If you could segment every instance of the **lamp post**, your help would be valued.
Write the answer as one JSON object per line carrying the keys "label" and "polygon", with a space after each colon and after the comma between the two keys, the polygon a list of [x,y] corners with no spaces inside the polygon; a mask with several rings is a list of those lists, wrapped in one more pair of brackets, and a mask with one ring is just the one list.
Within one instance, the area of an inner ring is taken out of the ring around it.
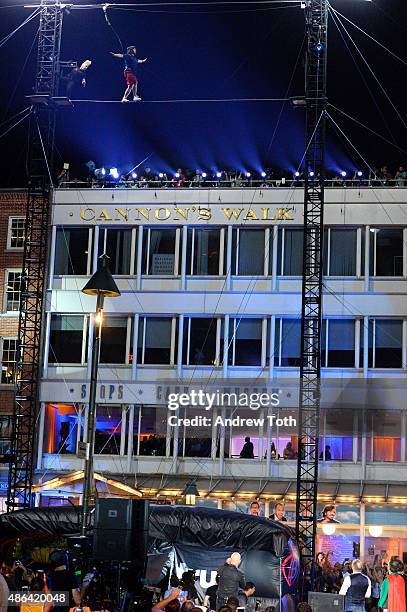
{"label": "lamp post", "polygon": [[185,501],[186,505],[195,505],[196,501],[196,497],[199,496],[199,492],[197,488],[196,483],[193,481],[189,481],[186,485],[186,486],[183,493],[185,497]]}
{"label": "lamp post", "polygon": [[108,264],[109,257],[104,253],[99,259],[100,263],[97,270],[82,290],[83,294],[97,296],[95,323],[92,348],[92,356],[89,401],[89,409],[87,425],[86,450],[85,459],[83,490],[83,498],[81,518],[81,536],[85,536],[89,527],[89,507],[91,495],[93,488],[93,462],[95,435],[96,409],[96,394],[103,315],[103,307],[105,297],[119,297],[121,294],[110,272]]}

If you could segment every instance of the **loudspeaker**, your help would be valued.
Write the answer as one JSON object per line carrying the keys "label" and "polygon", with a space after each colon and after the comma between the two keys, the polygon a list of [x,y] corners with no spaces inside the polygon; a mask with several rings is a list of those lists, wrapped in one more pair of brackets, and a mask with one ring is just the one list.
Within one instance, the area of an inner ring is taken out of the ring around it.
{"label": "loudspeaker", "polygon": [[343,595],[331,594],[332,593],[308,592],[308,602],[311,607],[313,612],[344,612],[344,601],[345,599]]}
{"label": "loudspeaker", "polygon": [[98,499],[96,503],[93,544],[93,557],[97,560],[131,561],[136,564],[140,572],[144,574],[147,556],[149,501],[144,500],[109,499]]}

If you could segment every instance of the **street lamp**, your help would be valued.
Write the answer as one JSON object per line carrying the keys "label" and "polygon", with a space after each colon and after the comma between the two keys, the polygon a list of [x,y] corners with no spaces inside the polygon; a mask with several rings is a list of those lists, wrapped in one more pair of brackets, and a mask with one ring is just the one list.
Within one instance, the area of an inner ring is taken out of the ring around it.
{"label": "street lamp", "polygon": [[195,505],[196,501],[196,497],[199,496],[199,492],[197,488],[196,483],[193,481],[189,481],[186,485],[183,494],[185,497],[185,501],[186,505]]}
{"label": "street lamp", "polygon": [[119,297],[121,294],[111,274],[108,264],[109,257],[104,253],[99,259],[99,264],[97,270],[82,290],[85,295],[97,296],[95,323],[93,337],[89,405],[89,409],[87,425],[86,450],[83,489],[83,498],[81,520],[81,536],[86,536],[87,530],[89,526],[89,506],[91,495],[93,488],[93,462],[95,435],[97,378],[98,374],[99,358],[103,317],[103,307],[105,297]]}

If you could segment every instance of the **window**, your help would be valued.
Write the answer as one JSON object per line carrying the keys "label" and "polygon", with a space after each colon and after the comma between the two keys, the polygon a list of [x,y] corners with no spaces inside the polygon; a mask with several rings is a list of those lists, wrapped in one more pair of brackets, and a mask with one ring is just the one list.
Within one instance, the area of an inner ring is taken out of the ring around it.
{"label": "window", "polygon": [[2,368],[1,377],[1,384],[13,384],[15,375],[16,364],[17,346],[18,338],[3,338],[1,368]]}
{"label": "window", "polygon": [[[181,441],[180,456],[191,457],[211,457],[212,435],[212,430],[211,426],[196,426],[192,427],[184,425],[181,425],[179,436]],[[202,416],[202,408],[198,408],[187,406],[179,409],[179,415],[182,418],[191,419]],[[178,413],[173,413],[177,415]]]}
{"label": "window", "polygon": [[329,260],[327,263],[325,273],[331,276],[356,276],[356,270],[357,236],[357,229],[342,229],[330,228],[325,234],[324,239],[325,243],[323,248],[326,254],[329,246]]}
{"label": "window", "polygon": [[73,315],[51,315],[50,339],[49,354],[49,363],[59,364],[64,363],[80,364],[86,362],[86,351],[83,345],[84,317]]}
{"label": "window", "polygon": [[346,319],[334,320],[323,320],[321,347],[321,363],[322,367],[355,367],[355,321]]}
{"label": "window", "polygon": [[216,346],[217,324],[217,319],[213,318],[187,318],[184,322],[183,351],[183,363],[187,365],[214,365],[216,362]]}
{"label": "window", "polygon": [[176,229],[164,228],[166,229],[148,229],[143,240],[143,270],[145,274],[164,276],[171,276],[179,272],[175,271],[176,251]]}
{"label": "window", "polygon": [[[136,408],[134,423],[133,454],[137,455],[148,456],[165,456],[166,452],[167,421],[168,415],[168,409],[164,406],[143,406]],[[137,435],[140,431],[140,436]]]}
{"label": "window", "polygon": [[119,455],[120,453],[121,430],[122,416],[122,410],[121,406],[99,405],[97,406],[96,417],[95,440],[94,454],[115,455]]}
{"label": "window", "polygon": [[11,446],[12,434],[12,415],[4,415],[0,417],[0,455],[5,455],[9,454]]}
{"label": "window", "polygon": [[383,320],[377,319],[369,321],[369,367],[376,368],[402,368],[402,320]]}
{"label": "window", "polygon": [[[127,346],[128,317],[111,317],[109,316],[104,318],[101,337],[100,358],[100,363],[119,364],[127,364],[130,360],[130,355],[132,352],[130,344]],[[130,333],[129,341],[132,339]]]}
{"label": "window", "polygon": [[10,271],[6,272],[6,298],[5,311],[10,312],[18,312],[20,307],[21,281],[21,275],[22,273],[20,269],[19,271]]}
{"label": "window", "polygon": [[187,257],[186,275],[193,275],[201,276],[212,275],[221,275],[223,271],[219,269],[220,263],[220,247],[221,229],[215,229],[188,228]]}
{"label": "window", "polygon": [[132,229],[101,229],[99,234],[98,255],[107,254],[109,258],[109,266],[110,270],[113,275],[129,275],[131,272],[131,257],[132,233]]}
{"label": "window", "polygon": [[403,230],[390,228],[376,228],[369,233],[371,238],[370,249],[370,274],[374,276],[403,276]]}
{"label": "window", "polygon": [[76,443],[78,435],[78,412],[75,405],[67,404],[46,404],[45,415],[45,424],[44,453],[76,454]]}
{"label": "window", "polygon": [[265,231],[260,229],[248,229],[234,228],[232,238],[232,275],[253,276],[264,276],[265,247]]}
{"label": "window", "polygon": [[371,453],[375,462],[393,462],[401,460],[401,413],[397,411],[385,410],[379,410],[371,413],[371,415],[369,410],[367,417],[369,442],[371,446]]}
{"label": "window", "polygon": [[285,276],[302,276],[303,260],[303,230],[298,228],[290,229],[284,228],[280,228],[279,234],[278,257],[278,273]]}
{"label": "window", "polygon": [[89,273],[88,265],[89,253],[89,228],[66,228],[62,227],[57,229],[56,236],[54,271],[54,275],[85,275]]}
{"label": "window", "polygon": [[233,319],[230,321],[229,342],[229,364],[239,366],[260,366],[262,354],[262,319]]}
{"label": "window", "polygon": [[323,410],[321,413],[321,424],[320,429],[321,433],[319,449],[320,455],[320,459],[327,461],[352,461],[353,457],[353,411],[349,410]]}
{"label": "window", "polygon": [[171,317],[143,317],[140,321],[138,340],[138,356],[137,360],[139,364],[151,364],[160,365],[171,364],[171,347],[173,320]]}
{"label": "window", "polygon": [[301,321],[297,319],[276,319],[275,338],[275,343],[274,362],[275,366],[288,367],[300,367],[301,363]]}
{"label": "window", "polygon": [[25,232],[25,217],[10,217],[9,220],[7,242],[7,249],[20,250],[24,250]]}

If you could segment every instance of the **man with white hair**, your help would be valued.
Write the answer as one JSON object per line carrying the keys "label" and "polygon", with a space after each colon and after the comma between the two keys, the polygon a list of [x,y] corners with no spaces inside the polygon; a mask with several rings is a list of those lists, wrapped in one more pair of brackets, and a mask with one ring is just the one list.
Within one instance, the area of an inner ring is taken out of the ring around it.
{"label": "man with white hair", "polygon": [[217,595],[217,609],[225,605],[229,597],[238,597],[239,589],[244,590],[245,582],[244,574],[238,569],[241,562],[241,555],[237,552],[233,552],[231,556],[226,560],[225,564],[218,569],[217,573],[219,577],[219,583]]}
{"label": "man with white hair", "polygon": [[347,612],[365,612],[365,600],[371,597],[371,582],[369,578],[362,573],[363,568],[363,564],[358,558],[352,561],[352,574],[346,576],[338,594],[347,596],[347,602],[345,608]]}

